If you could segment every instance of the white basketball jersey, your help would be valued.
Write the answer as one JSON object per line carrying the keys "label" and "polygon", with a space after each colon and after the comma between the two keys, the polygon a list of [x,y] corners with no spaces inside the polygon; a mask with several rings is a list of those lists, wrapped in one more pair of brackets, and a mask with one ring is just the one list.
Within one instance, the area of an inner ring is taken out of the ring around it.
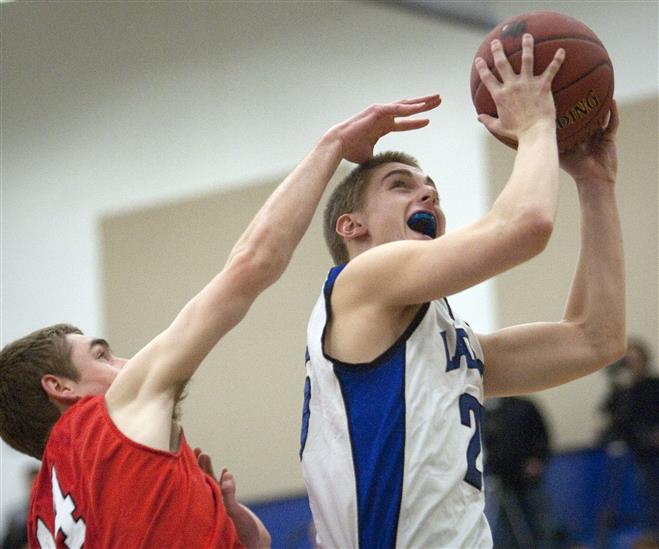
{"label": "white basketball jersey", "polygon": [[446,299],[423,305],[410,326],[393,346],[369,364],[345,364],[326,355],[322,347],[322,339],[330,310],[329,299],[334,282],[343,267],[331,269],[322,294],[314,308],[308,325],[307,370],[300,454],[319,546],[330,548],[461,548],[492,547],[492,539],[484,512],[480,423],[483,398],[483,355],[477,339],[468,325],[454,316]]}

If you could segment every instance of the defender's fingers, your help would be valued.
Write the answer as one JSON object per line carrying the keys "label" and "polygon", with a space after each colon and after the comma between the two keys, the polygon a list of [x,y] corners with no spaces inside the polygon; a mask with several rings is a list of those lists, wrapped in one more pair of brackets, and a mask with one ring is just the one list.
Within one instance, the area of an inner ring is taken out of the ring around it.
{"label": "defender's fingers", "polygon": [[422,128],[426,126],[430,123],[430,119],[403,119],[399,120],[394,120],[394,126],[392,131],[396,132],[405,131]]}
{"label": "defender's fingers", "polygon": [[427,96],[417,98],[409,99],[403,99],[397,102],[399,104],[416,104],[423,103],[427,104],[438,105],[441,101],[441,97],[437,94],[432,94]]}
{"label": "defender's fingers", "polygon": [[533,76],[534,54],[534,40],[532,34],[527,33],[522,36],[522,53],[520,74]]}
{"label": "defender's fingers", "polygon": [[514,76],[514,72],[504,52],[502,44],[499,40],[493,40],[491,43],[491,49],[495,66],[500,75],[502,80],[506,80],[506,79]]}
{"label": "defender's fingers", "polygon": [[566,57],[566,53],[563,48],[559,48],[555,53],[552,60],[545,70],[542,77],[551,82],[559,70]]}
{"label": "defender's fingers", "polygon": [[209,455],[203,453],[198,457],[202,470],[214,478],[216,478],[212,461]]}
{"label": "defender's fingers", "polygon": [[474,62],[480,78],[483,83],[486,87],[490,93],[491,93],[502,85],[498,80],[493,74],[490,70],[485,61],[481,58],[477,57]]}
{"label": "defender's fingers", "polygon": [[403,104],[401,103],[396,103],[383,106],[384,111],[389,115],[398,116],[408,116],[431,110],[435,108],[439,105],[439,100],[434,102],[408,103]]}

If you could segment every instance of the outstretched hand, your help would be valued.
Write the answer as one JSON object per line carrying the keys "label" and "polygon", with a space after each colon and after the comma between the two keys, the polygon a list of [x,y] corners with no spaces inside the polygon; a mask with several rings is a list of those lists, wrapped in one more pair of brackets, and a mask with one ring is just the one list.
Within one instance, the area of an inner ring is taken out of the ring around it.
{"label": "outstretched hand", "polygon": [[197,459],[200,469],[205,473],[215,479],[220,488],[225,507],[228,510],[234,509],[238,502],[236,499],[236,486],[235,479],[227,468],[223,468],[219,476],[216,476],[210,456],[202,451],[200,448],[195,448],[194,453]]}
{"label": "outstretched hand", "polygon": [[560,155],[560,166],[578,182],[601,181],[614,183],[617,175],[617,156],[615,140],[619,123],[619,117],[616,102],[612,101],[609,120],[605,128],[600,129],[587,141],[578,144],[572,149]]}
{"label": "outstretched hand", "polygon": [[239,541],[249,549],[271,549],[271,536],[260,519],[246,507],[236,500],[236,484],[235,479],[225,467],[217,478],[209,455],[204,453],[199,448],[195,448],[194,452],[201,470],[215,479],[220,488],[224,505],[228,515],[232,520],[235,526]]}
{"label": "outstretched hand", "polygon": [[363,163],[373,156],[373,149],[378,140],[385,135],[391,132],[407,131],[421,128],[429,124],[429,118],[407,118],[413,115],[431,110],[437,107],[441,101],[439,95],[435,94],[418,98],[406,99],[391,103],[372,105],[362,112],[331,128],[327,133],[335,136],[341,143],[343,158],[354,163]]}

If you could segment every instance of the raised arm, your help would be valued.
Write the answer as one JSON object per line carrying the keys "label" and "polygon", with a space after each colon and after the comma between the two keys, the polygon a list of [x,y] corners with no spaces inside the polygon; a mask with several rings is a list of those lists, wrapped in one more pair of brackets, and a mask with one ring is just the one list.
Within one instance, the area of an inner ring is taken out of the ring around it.
{"label": "raised arm", "polygon": [[586,375],[617,360],[624,354],[626,345],[624,259],[621,228],[615,195],[617,168],[615,138],[618,125],[617,107],[613,104],[608,128],[594,136],[592,140],[561,159],[562,168],[573,177],[577,187],[581,212],[581,238],[579,259],[563,317],[560,322],[523,325],[509,328],[479,338],[484,352],[486,368],[483,379],[487,396],[520,394],[549,388]]}
{"label": "raised arm", "polygon": [[[158,447],[168,447],[169,438],[159,426],[171,420],[171,412],[178,393],[219,339],[242,319],[257,296],[281,275],[309,224],[322,193],[341,160],[363,161],[369,157],[377,140],[391,131],[403,131],[425,126],[429,120],[406,118],[436,107],[440,97],[434,95],[383,105],[375,106],[330,129],[309,154],[280,185],[261,208],[238,241],[222,271],[186,305],[170,326],[133,357],[123,369],[106,394],[109,409],[113,419],[124,433],[138,441]],[[145,418],[154,426],[145,433]]]}
{"label": "raised arm", "polygon": [[402,240],[372,248],[353,259],[337,281],[335,304],[341,309],[341,303],[359,303],[392,309],[418,304],[452,294],[477,284],[529,259],[544,249],[551,233],[557,204],[559,168],[555,129],[555,108],[551,91],[551,83],[564,58],[564,50],[558,50],[552,61],[541,75],[533,76],[533,38],[527,34],[523,39],[522,67],[519,74],[515,73],[505,56],[500,41],[492,41],[492,51],[501,82],[494,76],[482,59],[477,59],[476,64],[483,83],[490,92],[497,106],[498,118],[482,115],[478,119],[491,130],[518,142],[518,149],[513,170],[505,187],[488,213],[475,223],[430,241]]}

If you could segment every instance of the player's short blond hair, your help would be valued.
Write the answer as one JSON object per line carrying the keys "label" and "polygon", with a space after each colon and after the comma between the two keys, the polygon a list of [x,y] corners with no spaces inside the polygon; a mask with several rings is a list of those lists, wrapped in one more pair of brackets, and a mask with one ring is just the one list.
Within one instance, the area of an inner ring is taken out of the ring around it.
{"label": "player's short blond hair", "polygon": [[380,165],[395,162],[405,164],[420,169],[418,162],[414,157],[403,152],[387,151],[374,156],[366,162],[357,166],[337,186],[331,194],[324,211],[324,237],[332,257],[336,265],[348,262],[350,258],[344,239],[336,231],[336,224],[339,217],[344,214],[358,210],[364,206],[365,191],[371,172]]}

